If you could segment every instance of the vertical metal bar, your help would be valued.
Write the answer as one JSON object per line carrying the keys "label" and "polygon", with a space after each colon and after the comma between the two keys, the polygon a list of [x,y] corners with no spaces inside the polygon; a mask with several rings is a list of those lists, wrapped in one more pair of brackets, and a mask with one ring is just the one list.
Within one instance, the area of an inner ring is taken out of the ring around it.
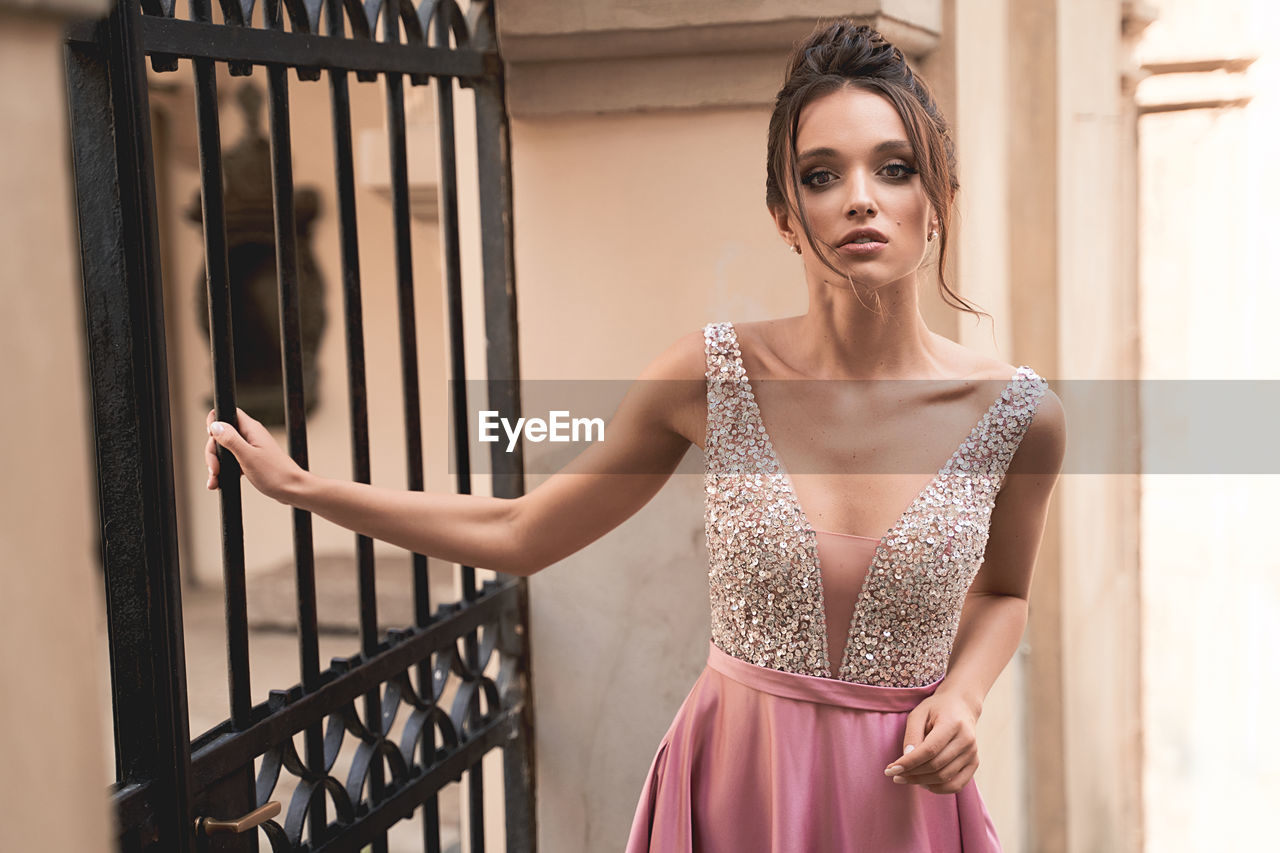
{"label": "vertical metal bar", "polygon": [[[237,423],[231,301],[227,249],[216,71],[212,61],[197,59],[193,61],[198,150],[201,175],[201,203],[216,417],[233,425]],[[219,487],[228,659],[228,681],[231,719],[236,728],[249,727],[251,704],[240,469],[235,456],[221,447],[217,450],[220,466]],[[192,20],[209,21],[209,0],[191,0]]]}
{"label": "vertical metal bar", "polygon": [[[232,314],[225,220],[224,191],[216,71],[213,61],[193,59],[198,151],[201,175],[201,204],[216,417],[226,422],[237,424]],[[233,726],[243,730],[251,724],[250,668],[240,467],[234,455],[219,446],[217,450],[220,466],[219,487],[230,716]],[[253,767],[251,763],[200,798],[199,811],[215,814],[242,814],[256,805]],[[211,21],[210,0],[192,0],[189,11],[193,21]],[[240,839],[230,849],[245,851],[257,850],[256,839]]]}
{"label": "vertical metal bar", "polygon": [[[465,377],[464,332],[461,289],[459,228],[457,210],[456,143],[452,78],[437,78],[438,129],[441,165],[439,179],[440,219],[450,336],[450,366],[456,459],[457,464],[456,489],[459,494],[472,494],[468,433],[468,403]],[[484,850],[484,789],[482,764],[477,764],[468,769],[469,829],[473,850]],[[450,0],[445,0],[437,6],[435,46],[448,46],[456,5]],[[478,633],[472,630],[463,639],[463,655],[468,668],[479,677]],[[460,565],[460,585],[464,601],[474,601],[477,596],[475,567]],[[478,724],[480,691],[475,691],[475,703],[467,711],[470,725]]]}
{"label": "vertical metal bar", "polygon": [[[355,482],[370,483],[371,473],[360,267],[358,244],[348,72],[329,69],[335,160],[335,174],[342,273],[346,343],[348,362],[349,421],[352,453],[352,475]],[[357,533],[356,538],[359,584],[359,608],[361,647],[365,655],[375,654],[378,644],[377,610],[375,593],[373,539]],[[331,8],[339,0],[329,0]]]}
{"label": "vertical metal bar", "polygon": [[[452,379],[452,401],[457,468],[456,483],[459,493],[471,494],[471,470],[469,454],[465,360],[465,330],[463,320],[459,224],[458,217],[456,144],[453,77],[436,78],[438,124],[438,147],[440,160],[438,193],[444,279],[447,301],[449,336],[450,375]],[[449,47],[449,18],[454,8],[452,3],[443,3],[436,19],[435,47]],[[463,566],[463,589],[469,600],[475,597],[474,569]]]}
{"label": "vertical metal bar", "polygon": [[[402,75],[390,73],[385,75],[386,109],[392,203],[402,374],[408,489],[420,491],[424,489],[424,480],[415,306],[412,265],[406,136]],[[426,556],[414,553],[411,558],[416,623],[423,626],[430,615],[430,595]],[[439,850],[438,798],[434,793],[423,806],[424,842],[428,851]],[[383,41],[395,45],[400,41],[400,0],[387,0],[383,15]],[[418,667],[419,683],[424,690],[431,690],[432,683],[429,663]],[[434,761],[434,731],[424,746],[424,760]]]}
{"label": "vertical metal bar", "polygon": [[134,0],[121,0],[99,31],[100,42],[67,50],[66,62],[85,305],[85,317],[109,626],[117,777],[124,783],[151,783],[156,792],[154,837],[166,850],[191,851],[190,755],[168,392],[153,168],[145,72],[136,26],[139,10]]}
{"label": "vertical metal bar", "polygon": [[[489,407],[508,418],[519,417],[521,409],[518,325],[515,284],[509,123],[505,98],[505,81],[501,63],[496,64],[494,74],[474,83],[477,130],[477,156],[480,198],[480,231],[483,267],[488,376],[490,381]],[[501,576],[503,580],[519,584],[519,622],[526,627],[518,668],[526,682],[520,692],[524,698],[518,737],[503,748],[507,846],[509,851],[536,849],[536,792],[534,787],[533,698],[529,635],[527,579]],[[494,496],[511,498],[524,494],[522,446],[518,444],[513,453],[506,453],[495,444],[491,450]],[[480,0],[469,11],[474,21],[473,48],[497,50],[493,1]]]}
{"label": "vertical metal bar", "polygon": [[[360,268],[354,178],[354,167],[348,75],[346,71],[330,69],[329,76],[337,203],[343,288],[353,477],[356,482],[371,483],[371,475]],[[361,650],[367,656],[375,655],[378,645],[378,630],[373,539],[356,534]],[[340,0],[327,0],[325,9],[329,36],[344,37],[346,28]],[[370,729],[377,728],[381,734],[382,716],[380,693],[374,689],[364,698],[364,716]],[[371,769],[370,798],[375,801],[383,795],[382,759],[375,759]],[[374,853],[387,853],[387,835],[383,833],[373,840]]]}
{"label": "vertical metal bar", "polygon": [[[406,136],[402,74],[388,72],[385,77],[387,124],[393,216],[395,273],[397,288],[407,464],[408,489],[421,491],[424,487],[423,457],[411,243]],[[427,564],[425,555],[414,554],[412,559],[415,602],[429,601],[427,590]],[[388,0],[383,15],[385,42],[393,44],[399,41],[399,0]]]}
{"label": "vertical metal bar", "polygon": [[[520,391],[517,383],[520,375],[519,348],[513,248],[514,240],[511,206],[510,136],[505,101],[505,81],[499,64],[494,74],[476,82],[475,87],[480,208],[480,234],[483,266],[488,376],[495,383],[491,387],[499,396],[489,402],[506,417],[520,416]],[[492,448],[495,496],[515,497],[524,493],[522,444],[518,443],[511,454],[496,444]],[[477,37],[491,38],[493,5],[487,1],[483,15],[477,23]]]}
{"label": "vertical metal bar", "polygon": [[[302,348],[297,261],[297,238],[291,146],[287,65],[267,64],[269,129],[282,366],[284,381],[286,431],[290,456],[304,469],[309,467],[302,368]],[[299,635],[299,657],[301,684],[308,694],[320,687],[317,603],[311,513],[295,507],[292,512]],[[325,765],[322,724],[308,726],[304,738],[307,768],[313,773],[324,775]],[[317,798],[307,815],[310,844],[322,843],[327,834],[327,810],[323,797]],[[283,4],[278,0],[267,0],[263,8],[269,30],[283,32]]]}
{"label": "vertical metal bar", "polygon": [[[439,166],[438,191],[444,284],[447,302],[449,349],[455,457],[457,468],[456,489],[459,494],[471,494],[471,470],[469,454],[467,404],[467,384],[465,380],[465,331],[463,322],[460,247],[457,195],[456,137],[454,119],[454,82],[452,77],[436,77],[435,81],[437,106]],[[433,17],[435,32],[425,34],[434,46],[449,48],[453,4],[437,0],[436,13]],[[474,589],[474,571],[465,566],[461,568],[462,590]],[[429,617],[429,601],[419,600],[417,615],[418,624],[424,624]],[[431,687],[431,669],[424,665],[420,670],[420,682],[426,690]],[[428,853],[440,853],[438,830],[429,837]],[[434,796],[428,805],[434,807],[437,801]],[[423,814],[436,815],[434,809]]]}

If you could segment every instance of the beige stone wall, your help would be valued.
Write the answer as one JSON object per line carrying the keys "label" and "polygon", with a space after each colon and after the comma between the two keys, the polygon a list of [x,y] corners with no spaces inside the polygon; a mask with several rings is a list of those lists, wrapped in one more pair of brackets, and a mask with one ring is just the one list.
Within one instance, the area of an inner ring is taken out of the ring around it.
{"label": "beige stone wall", "polygon": [[0,382],[9,406],[0,435],[5,447],[5,483],[0,495],[0,563],[5,569],[6,590],[0,601],[0,681],[5,685],[0,707],[0,751],[5,756],[0,791],[4,820],[0,820],[0,850],[45,850],[106,851],[114,848],[103,784],[110,761],[103,748],[103,732],[110,733],[97,678],[94,634],[102,618],[102,581],[95,556],[98,544],[83,355],[83,316],[69,172],[65,156],[67,137],[62,76],[62,14],[94,12],[93,6],[48,11],[38,18],[2,3],[0,7],[0,110],[6,121],[0,171],[0,288],[6,307],[0,314]]}
{"label": "beige stone wall", "polygon": [[[669,112],[517,121],[513,129],[520,322],[525,375],[564,379],[633,378],[672,340],[715,319],[751,320],[803,311],[806,297],[798,265],[777,236],[764,208],[761,150],[768,115],[762,110],[722,109],[691,113]],[[701,477],[679,473],[643,510],[598,542],[532,578],[530,589],[541,850],[616,850],[623,844],[648,765],[677,708],[705,662],[709,635]],[[700,462],[700,450],[691,447],[686,463]]]}
{"label": "beige stone wall", "polygon": [[[1021,350],[1013,331],[1011,288],[1016,286],[1010,275],[1008,252],[1009,135],[1012,107],[1006,85],[1011,51],[1006,3],[948,4],[951,21],[942,39],[948,53],[931,58],[932,76],[954,93],[948,114],[953,120],[961,186],[955,216],[957,254],[948,272],[953,288],[993,316],[978,323],[945,305],[938,305],[930,317],[931,327],[974,349],[1015,364],[1029,363],[1044,375],[1051,375],[1048,365]],[[993,686],[985,704],[978,731],[982,763],[975,778],[1006,848],[1018,851],[1026,830],[1024,791],[1028,762],[1024,758],[1025,733],[1020,698],[1025,689],[1025,649],[1014,658]]]}
{"label": "beige stone wall", "polygon": [[[1141,850],[1138,729],[1140,704],[1136,615],[1138,606],[1135,484],[1132,479],[1100,471],[1093,475],[1068,475],[1058,492],[1056,512],[1061,524],[1061,566],[1054,579],[1060,600],[1057,652],[1060,658],[1062,786],[1066,850]],[[1126,187],[1134,171],[1131,125],[1133,116],[1125,101],[1120,70],[1125,51],[1121,42],[1122,4],[1109,0],[1094,0],[1057,7],[1056,224],[1053,236],[1057,276],[1056,331],[1060,376],[1071,380],[1126,379],[1137,377],[1134,271],[1127,259],[1128,248],[1136,239],[1137,215]],[[1112,457],[1120,465],[1133,458],[1135,424],[1131,413],[1114,427]],[[1068,414],[1077,419],[1090,418],[1090,411],[1075,409]],[[1073,472],[1070,450],[1066,470]]]}

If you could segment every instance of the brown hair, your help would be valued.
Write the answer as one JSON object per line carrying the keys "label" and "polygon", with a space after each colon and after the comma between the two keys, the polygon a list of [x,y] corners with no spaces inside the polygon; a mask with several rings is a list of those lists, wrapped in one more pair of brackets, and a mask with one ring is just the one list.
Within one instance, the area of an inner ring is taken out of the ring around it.
{"label": "brown hair", "polygon": [[784,84],[777,95],[768,130],[766,202],[771,209],[790,209],[779,178],[788,175],[801,228],[823,263],[837,273],[841,272],[824,252],[835,248],[815,241],[801,200],[795,146],[800,114],[807,104],[819,97],[850,86],[878,93],[890,101],[900,115],[915,156],[924,191],[938,217],[939,246],[938,277],[944,302],[976,316],[984,314],[949,288],[945,278],[952,205],[958,185],[953,141],[946,121],[925,82],[913,73],[901,51],[888,42],[876,29],[844,19],[822,22],[794,49],[787,66]]}

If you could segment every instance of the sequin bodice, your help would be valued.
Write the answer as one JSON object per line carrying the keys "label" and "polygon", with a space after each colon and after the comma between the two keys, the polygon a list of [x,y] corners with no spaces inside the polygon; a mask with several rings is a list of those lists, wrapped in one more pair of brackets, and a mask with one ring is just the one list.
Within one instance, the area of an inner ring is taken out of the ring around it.
{"label": "sequin bodice", "polygon": [[[708,552],[712,641],[728,654],[754,664],[789,672],[831,678],[822,586],[815,535],[770,442],[743,365],[735,329],[728,321],[703,328],[707,359],[706,492],[705,517]],[[895,687],[923,686],[944,676],[966,594],[983,560],[995,498],[1016,449],[1048,384],[1030,368],[1023,365],[957,450],[878,543],[854,609],[838,674],[840,680]]]}

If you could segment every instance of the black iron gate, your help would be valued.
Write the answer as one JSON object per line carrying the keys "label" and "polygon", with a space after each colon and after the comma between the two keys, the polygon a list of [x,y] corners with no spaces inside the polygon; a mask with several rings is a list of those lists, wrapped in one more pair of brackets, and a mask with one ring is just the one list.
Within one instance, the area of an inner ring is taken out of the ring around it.
{"label": "black iron gate", "polygon": [[[189,733],[171,433],[146,60],[156,72],[176,70],[181,59],[193,69],[215,408],[220,419],[235,422],[236,390],[221,147],[217,108],[217,64],[225,63],[233,76],[266,68],[279,317],[289,453],[307,466],[288,79],[329,82],[339,226],[354,480],[369,482],[368,440],[349,79],[384,82],[409,488],[423,489],[403,81],[436,86],[440,149],[439,206],[447,294],[458,490],[470,493],[455,162],[454,83],[475,92],[487,367],[492,380],[519,379],[510,206],[509,137],[492,2],[472,2],[465,16],[453,0],[265,0],[255,25],[254,0],[190,0],[186,20],[175,16],[175,0],[121,0],[107,19],[70,29],[65,49],[106,581],[117,779],[113,792],[122,851],[258,850],[260,830],[273,850],[385,850],[387,828],[422,808],[423,850],[440,850],[437,792],[467,771],[471,849],[484,850],[484,782],[479,761],[493,747],[502,748],[507,850],[534,850],[526,589],[524,580],[501,575],[477,589],[474,569],[461,566],[462,601],[431,605],[423,555],[413,555],[415,624],[378,636],[372,541],[357,536],[355,562],[359,579],[360,651],[321,670],[317,640],[316,581],[308,512],[293,511],[301,684],[272,692],[269,701],[254,705],[249,692],[249,649],[239,469],[226,452],[220,482],[230,708],[227,721],[193,740]],[[512,498],[523,491],[522,458],[493,447],[494,495]],[[518,383],[494,381],[487,405],[507,418],[519,417]],[[357,748],[345,779],[335,777],[334,761],[345,739]],[[282,771],[297,784],[284,808],[272,799]],[[447,682],[457,688],[450,708],[440,701]],[[391,721],[405,713],[398,742]],[[496,653],[498,675],[485,675]]]}

